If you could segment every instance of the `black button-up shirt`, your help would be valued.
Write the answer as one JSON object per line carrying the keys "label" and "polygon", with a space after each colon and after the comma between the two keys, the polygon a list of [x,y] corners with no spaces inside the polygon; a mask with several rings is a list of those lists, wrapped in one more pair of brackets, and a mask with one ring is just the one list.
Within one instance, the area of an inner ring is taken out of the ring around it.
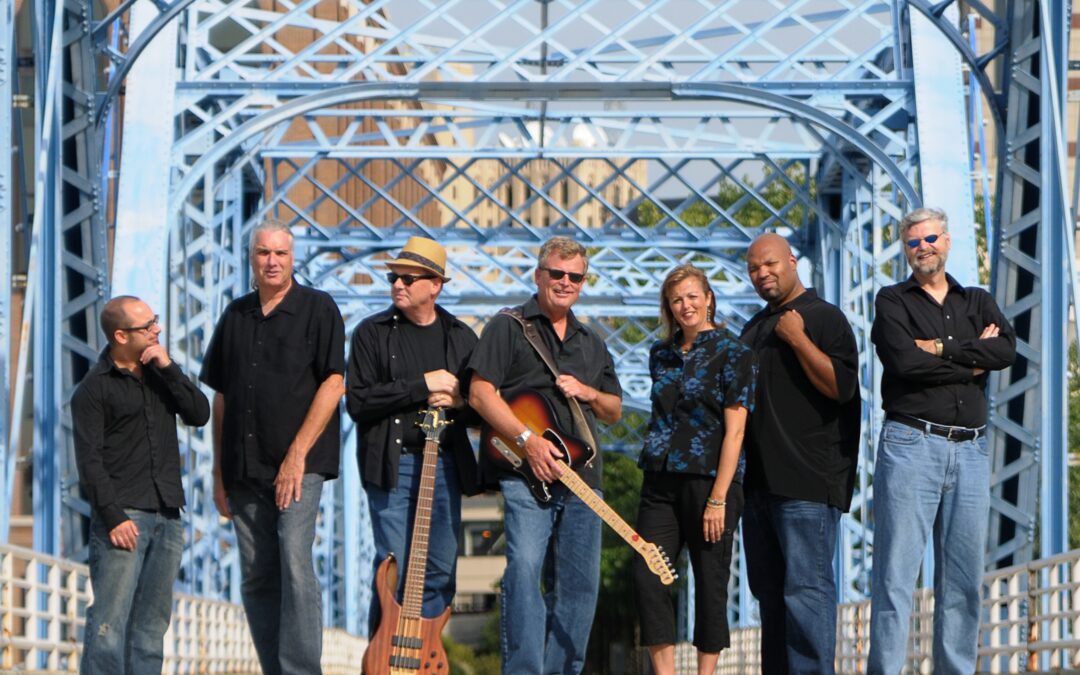
{"label": "black button-up shirt", "polygon": [[[812,288],[777,309],[767,306],[748,321],[741,338],[755,351],[759,367],[756,405],[751,415],[746,442],[747,471],[745,483],[749,488],[788,498],[827,504],[845,511],[849,508],[855,482],[860,439],[861,405],[858,376],[858,349],[852,329],[840,309],[820,298]],[[840,401],[832,400],[817,389],[806,374],[793,348],[775,334],[775,328],[781,315],[788,310],[796,310],[803,319],[805,332],[816,347],[829,356],[835,375]]]}
{"label": "black button-up shirt", "polygon": [[[348,412],[357,424],[357,450],[361,476],[364,481],[386,490],[397,487],[401,453],[406,441],[406,426],[415,419],[418,410],[425,407],[429,393],[420,364],[405,359],[401,325],[408,321],[394,306],[361,321],[352,334],[347,380],[346,403]],[[478,418],[470,408],[448,411],[452,422],[443,433],[441,448],[453,454],[461,488],[465,494],[475,494],[477,490],[477,466],[467,427],[478,425]],[[436,304],[437,320],[441,324],[444,343],[440,348],[447,370],[458,377],[462,395],[466,396],[468,381],[463,371],[478,340],[473,330]]]}
{"label": "black button-up shirt", "polygon": [[[652,412],[639,464],[645,470],[713,476],[717,473],[722,443],[726,429],[723,409],[738,405],[753,410],[756,369],[751,350],[725,328],[718,328],[698,333],[685,359],[677,346],[683,339],[679,333],[671,341],[657,341],[650,350],[649,367],[652,380],[651,396]],[[742,482],[744,463],[741,455],[734,482]]]}
{"label": "black button-up shirt", "polygon": [[[882,404],[886,413],[900,413],[938,424],[974,428],[987,424],[988,409],[985,393],[986,373],[976,376],[973,369],[1001,370],[1014,362],[1016,338],[1014,330],[989,293],[979,288],[966,288],[946,274],[949,289],[941,305],[922,289],[914,278],[881,289],[877,296],[871,338],[883,367],[881,383]],[[938,339],[943,339],[944,349],[941,358],[916,347],[915,339]],[[980,334],[990,324],[996,324],[1000,331],[998,338],[980,339]]]}
{"label": "black button-up shirt", "polygon": [[71,403],[76,461],[81,485],[94,512],[110,530],[129,519],[123,509],[131,508],[155,511],[183,507],[185,502],[181,479],[176,423],[176,414],[189,426],[202,426],[209,420],[210,408],[207,398],[174,362],[161,370],[149,365],[143,366],[141,381],[129,371],[114,365],[107,348],[75,390]]}
{"label": "black button-up shirt", "polygon": [[[555,377],[545,365],[525,336],[521,326],[514,318],[498,313],[485,328],[469,362],[469,369],[494,385],[505,399],[510,399],[523,389],[533,389],[543,395],[552,406],[559,427],[570,434],[574,428],[572,414],[564,396],[555,385]],[[621,396],[621,388],[616,375],[613,360],[601,337],[578,321],[571,311],[568,315],[565,336],[561,341],[548,318],[543,316],[535,294],[523,307],[523,317],[533,321],[542,340],[549,350],[561,373],[571,375],[584,384],[603,392]],[[577,472],[590,487],[599,488],[602,482],[602,457],[600,448],[596,448],[596,459],[588,466],[582,468]],[[501,472],[481,453],[480,464],[482,481],[489,486],[496,482]],[[593,436],[599,440],[595,416],[589,403],[581,402],[581,407]]]}
{"label": "black button-up shirt", "polygon": [[[294,279],[291,289],[269,315],[263,316],[257,291],[233,301],[222,314],[206,352],[200,379],[226,398],[222,434],[222,475],[227,488],[242,480],[258,483],[272,483],[290,446],[303,423],[319,387],[331,374],[344,374],[344,324],[335,302],[327,293],[301,285]],[[305,471],[336,479],[340,464],[340,416],[336,411],[306,457]]]}

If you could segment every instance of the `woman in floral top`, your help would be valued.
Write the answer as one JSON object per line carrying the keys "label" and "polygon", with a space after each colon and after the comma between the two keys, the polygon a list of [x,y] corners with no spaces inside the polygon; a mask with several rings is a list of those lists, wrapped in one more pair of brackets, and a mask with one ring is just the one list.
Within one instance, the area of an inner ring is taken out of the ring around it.
{"label": "woman in floral top", "polygon": [[[752,352],[725,328],[714,325],[715,298],[705,273],[689,263],[671,270],[661,288],[661,318],[666,336],[651,347],[650,359],[652,415],[639,463],[645,472],[636,528],[643,538],[661,546],[673,561],[686,545],[695,582],[695,625],[693,643],[698,651],[698,674],[713,673],[721,649],[730,645],[726,613],[727,593],[734,533],[743,508],[741,447],[748,413],[753,405],[756,370]],[[675,620],[671,593],[638,557],[635,562],[636,595],[640,619],[642,643],[648,647],[656,675],[674,674]]]}

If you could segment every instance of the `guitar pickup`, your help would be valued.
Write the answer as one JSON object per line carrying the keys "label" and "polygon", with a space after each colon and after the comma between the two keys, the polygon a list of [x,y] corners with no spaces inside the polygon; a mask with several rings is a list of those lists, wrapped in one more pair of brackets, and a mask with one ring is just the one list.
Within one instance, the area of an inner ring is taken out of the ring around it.
{"label": "guitar pickup", "polygon": [[522,459],[510,448],[506,444],[502,439],[497,436],[493,436],[491,442],[494,448],[516,469],[521,467],[522,463]]}
{"label": "guitar pickup", "polygon": [[415,637],[402,636],[394,635],[391,640],[392,645],[412,649],[420,649],[424,646],[421,638]]}

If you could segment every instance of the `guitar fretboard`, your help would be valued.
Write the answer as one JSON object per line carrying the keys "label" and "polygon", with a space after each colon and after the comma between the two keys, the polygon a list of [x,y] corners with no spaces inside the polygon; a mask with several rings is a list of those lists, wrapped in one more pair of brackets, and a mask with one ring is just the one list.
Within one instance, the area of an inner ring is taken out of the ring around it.
{"label": "guitar fretboard", "polygon": [[563,472],[559,479],[566,486],[599,516],[634,549],[648,558],[649,554],[643,539],[609,505],[592,490],[568,464],[560,460],[559,464],[563,468]]}
{"label": "guitar fretboard", "polygon": [[407,569],[401,615],[402,619],[419,619],[422,615],[422,606],[430,530],[431,514],[435,486],[438,454],[438,440],[428,440],[425,444],[421,477]]}

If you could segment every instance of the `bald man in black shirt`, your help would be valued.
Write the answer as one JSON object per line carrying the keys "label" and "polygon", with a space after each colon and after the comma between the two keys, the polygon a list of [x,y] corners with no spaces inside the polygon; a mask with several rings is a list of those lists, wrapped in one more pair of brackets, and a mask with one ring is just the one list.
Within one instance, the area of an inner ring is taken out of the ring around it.
{"label": "bald man in black shirt", "polygon": [[742,338],[755,352],[759,365],[757,404],[751,416],[747,440],[746,505],[743,530],[750,587],[759,601],[762,621],[762,664],[764,673],[834,673],[837,592],[832,564],[840,515],[850,507],[857,466],[861,412],[858,378],[858,351],[853,332],[841,310],[802,286],[790,246],[781,236],[769,232],[758,237],[747,252],[748,272],[758,294],[769,304],[746,324]]}

